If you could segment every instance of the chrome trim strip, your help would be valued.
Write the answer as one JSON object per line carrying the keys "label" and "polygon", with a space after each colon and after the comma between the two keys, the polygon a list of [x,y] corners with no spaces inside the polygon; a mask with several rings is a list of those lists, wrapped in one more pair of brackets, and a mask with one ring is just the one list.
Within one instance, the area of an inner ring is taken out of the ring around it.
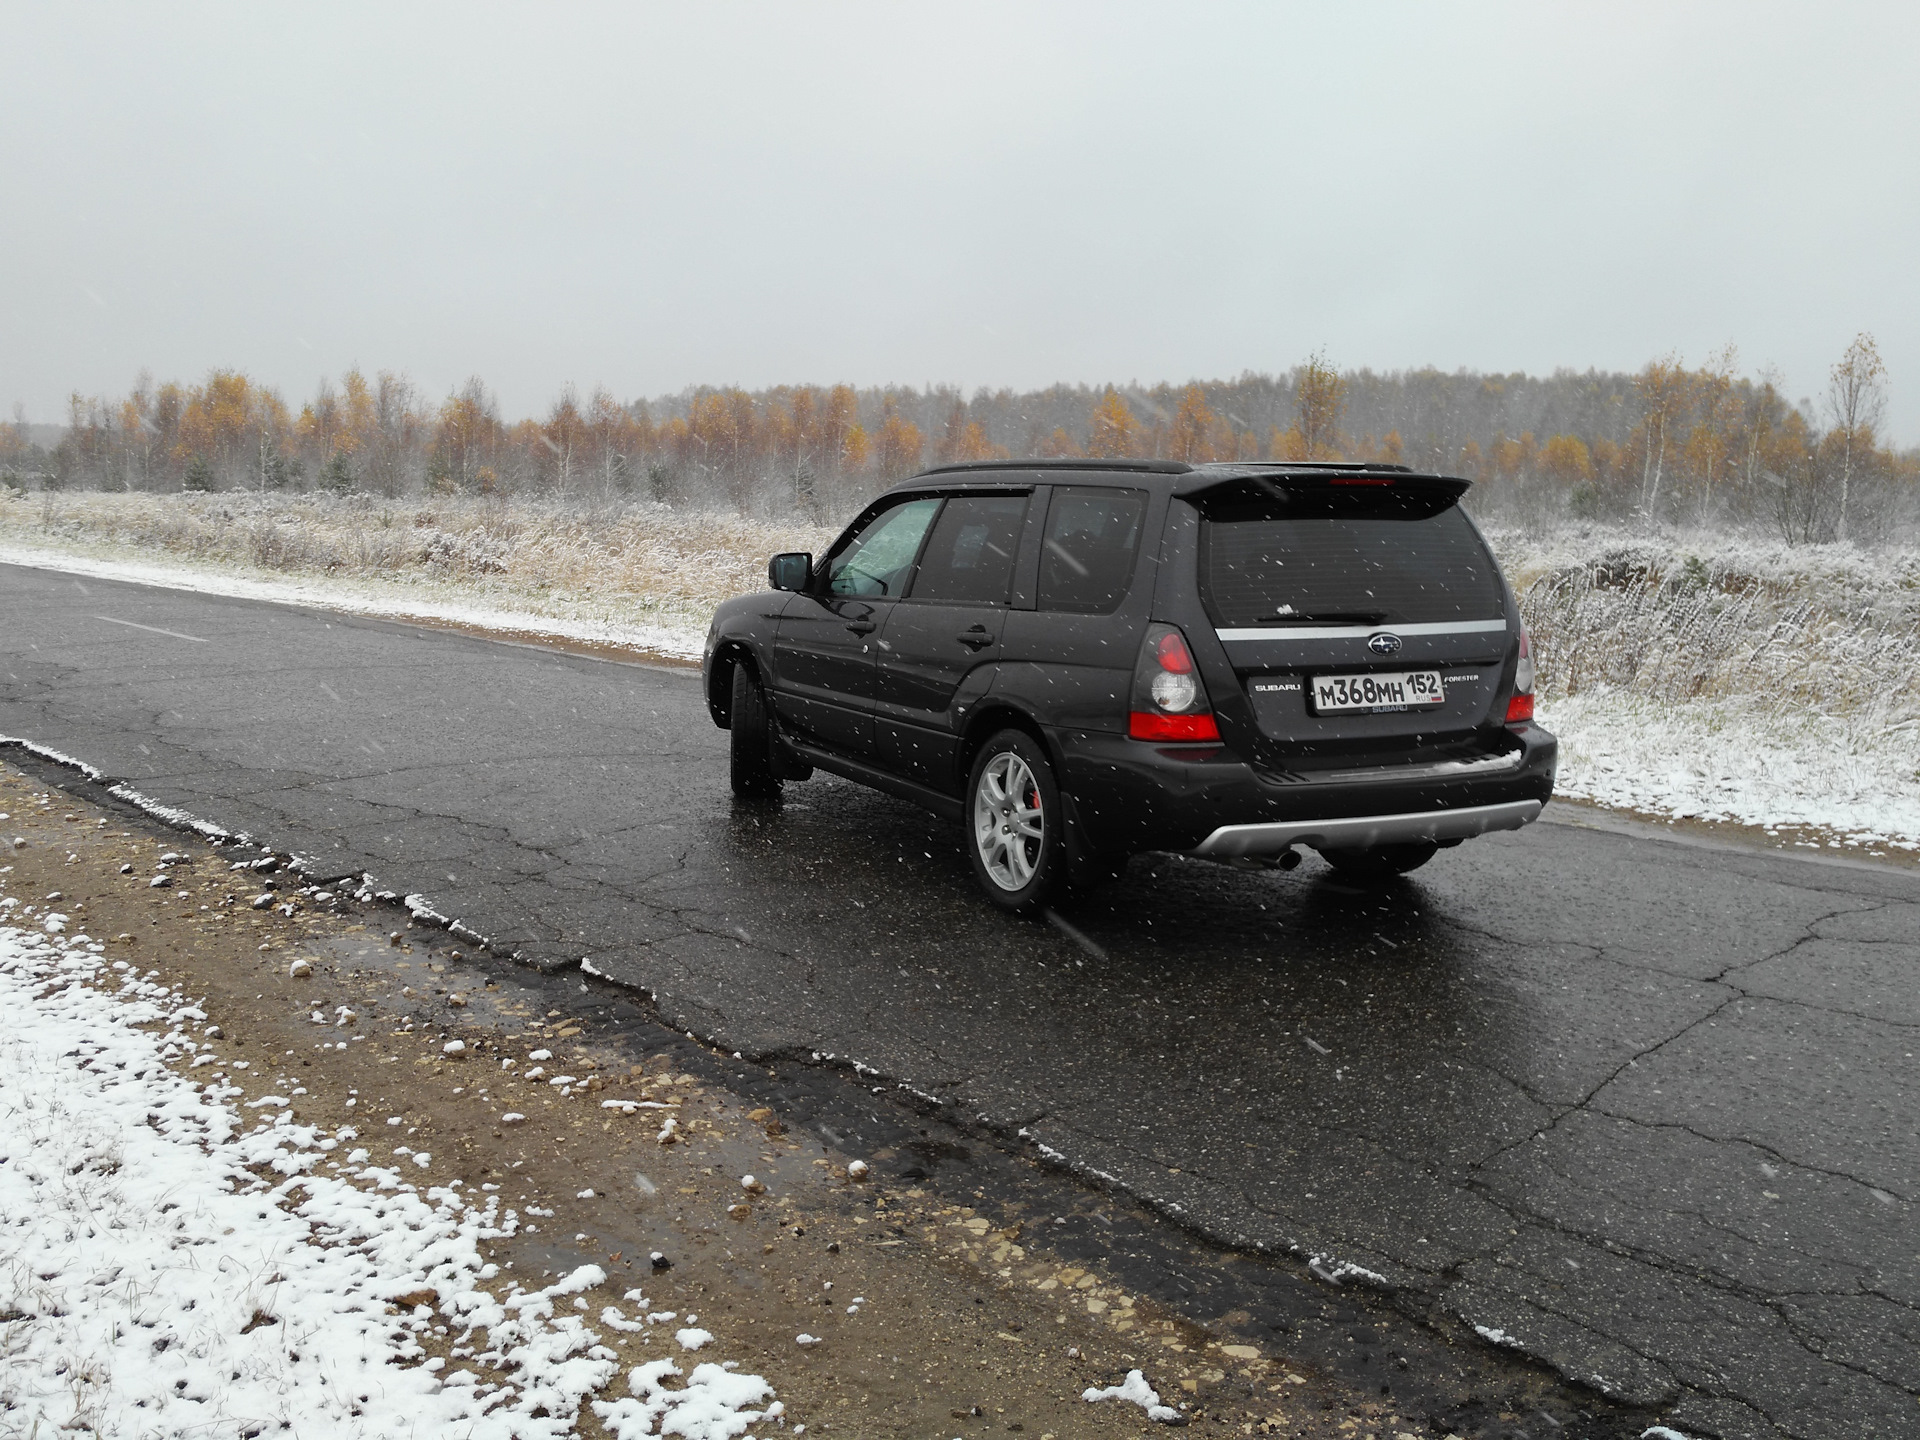
{"label": "chrome trim strip", "polygon": [[1221,641],[1363,638],[1382,632],[1403,636],[1445,635],[1504,631],[1509,628],[1506,619],[1451,622],[1426,622],[1404,625],[1340,626],[1275,628],[1271,627],[1217,629],[1216,634]]}
{"label": "chrome trim strip", "polygon": [[1518,829],[1536,819],[1544,806],[1540,800],[1523,801],[1429,812],[1225,826],[1216,829],[1192,852],[1203,857],[1227,859],[1247,855],[1276,854],[1297,843],[1318,848],[1365,848],[1385,844],[1469,838],[1497,830]]}
{"label": "chrome trim strip", "polygon": [[1305,772],[1305,778],[1315,782],[1341,782],[1387,780],[1418,780],[1474,774],[1497,773],[1518,767],[1526,756],[1524,750],[1517,749],[1507,753],[1466,759],[1438,761],[1422,764],[1395,766],[1388,765],[1342,770]]}

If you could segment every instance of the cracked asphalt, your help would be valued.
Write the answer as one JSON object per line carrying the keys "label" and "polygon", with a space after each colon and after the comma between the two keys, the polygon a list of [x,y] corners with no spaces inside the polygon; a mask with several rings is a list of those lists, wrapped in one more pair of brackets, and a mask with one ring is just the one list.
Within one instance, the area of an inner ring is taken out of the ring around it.
{"label": "cracked asphalt", "polygon": [[1216,1243],[1308,1255],[1322,1274],[1383,1289],[1413,1313],[1457,1320],[1694,1435],[1895,1437],[1920,1434],[1920,1067],[1920,877],[1554,823],[1467,844],[1382,893],[1350,890],[1313,859],[1289,874],[1245,873],[1169,857],[1137,858],[1123,881],[1041,923],[1005,919],[976,898],[956,832],[932,817],[835,779],[790,786],[779,808],[737,806],[693,675],[399,625],[0,566],[0,730],[82,759],[158,800],[308,857],[321,876],[365,871],[545,968],[579,962],[650,994],[665,1021],[750,1056],[851,1061],[1150,1205]]}

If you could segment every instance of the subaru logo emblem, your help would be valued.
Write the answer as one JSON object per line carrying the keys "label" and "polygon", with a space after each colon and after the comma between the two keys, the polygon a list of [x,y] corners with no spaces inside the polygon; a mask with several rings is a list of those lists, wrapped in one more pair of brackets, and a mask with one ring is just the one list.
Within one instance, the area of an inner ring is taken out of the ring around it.
{"label": "subaru logo emblem", "polygon": [[1381,631],[1371,636],[1367,643],[1369,650],[1378,655],[1385,656],[1398,653],[1402,647],[1402,641],[1398,635]]}

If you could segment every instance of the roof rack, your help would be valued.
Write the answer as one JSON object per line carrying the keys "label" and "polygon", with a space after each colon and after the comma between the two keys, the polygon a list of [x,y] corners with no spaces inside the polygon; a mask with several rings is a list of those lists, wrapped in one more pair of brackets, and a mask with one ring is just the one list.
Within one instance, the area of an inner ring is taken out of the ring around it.
{"label": "roof rack", "polygon": [[924,476],[958,472],[1005,470],[1033,470],[1096,471],[1171,474],[1191,473],[1196,467],[1180,461],[1131,459],[1052,459],[1030,458],[1019,459],[959,462],[932,467],[918,473]]}

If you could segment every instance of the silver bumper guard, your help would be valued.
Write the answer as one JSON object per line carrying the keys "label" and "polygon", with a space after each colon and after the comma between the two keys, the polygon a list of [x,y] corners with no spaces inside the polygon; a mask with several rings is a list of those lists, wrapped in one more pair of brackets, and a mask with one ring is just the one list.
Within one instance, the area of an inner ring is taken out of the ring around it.
{"label": "silver bumper guard", "polygon": [[1529,800],[1492,805],[1416,813],[1222,826],[1210,834],[1192,853],[1213,858],[1276,854],[1296,844],[1319,849],[1362,849],[1389,844],[1469,838],[1493,831],[1518,829],[1536,819],[1544,806],[1539,800]]}

